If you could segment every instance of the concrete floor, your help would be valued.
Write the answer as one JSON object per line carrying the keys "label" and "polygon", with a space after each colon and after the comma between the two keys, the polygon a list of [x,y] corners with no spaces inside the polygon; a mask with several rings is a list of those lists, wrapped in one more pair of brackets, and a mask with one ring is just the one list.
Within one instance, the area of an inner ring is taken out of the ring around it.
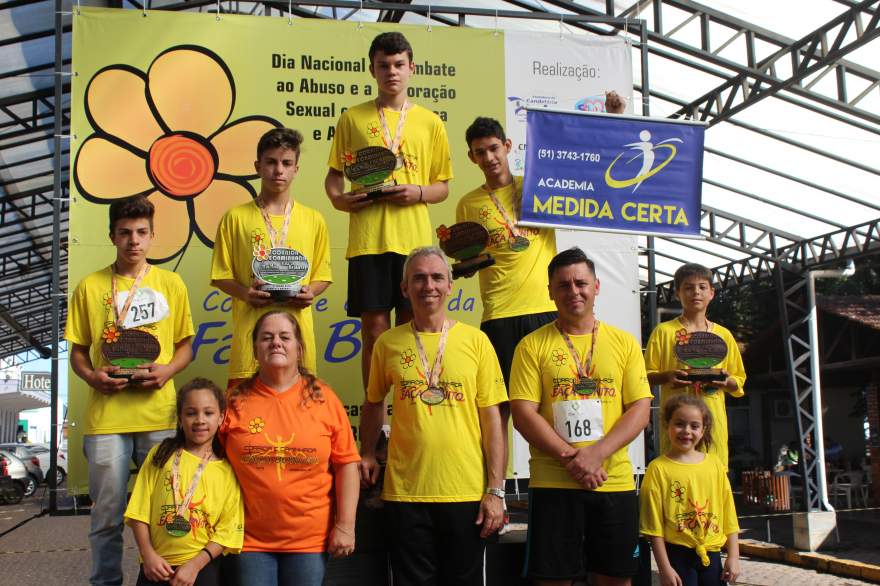
{"label": "concrete floor", "polygon": [[[80,585],[88,583],[90,560],[87,536],[89,523],[89,516],[35,517],[48,502],[42,488],[36,496],[24,500],[20,505],[0,505],[0,534],[25,521],[23,525],[0,537],[0,584],[22,586]],[[870,583],[757,559],[743,558],[743,571],[739,584],[766,586],[785,584],[828,586],[860,585]],[[874,513],[840,513],[842,544],[830,553],[836,556],[880,565],[880,542],[876,537],[880,532],[880,514]],[[365,573],[376,575],[375,563],[367,553],[362,557],[329,567],[327,584],[366,584]],[[125,584],[134,584],[138,569],[137,551],[130,532],[126,530],[124,556]],[[772,521],[771,534],[775,541],[786,541],[786,525],[790,534],[790,520],[776,518]],[[764,519],[744,524],[744,538],[763,539]]]}

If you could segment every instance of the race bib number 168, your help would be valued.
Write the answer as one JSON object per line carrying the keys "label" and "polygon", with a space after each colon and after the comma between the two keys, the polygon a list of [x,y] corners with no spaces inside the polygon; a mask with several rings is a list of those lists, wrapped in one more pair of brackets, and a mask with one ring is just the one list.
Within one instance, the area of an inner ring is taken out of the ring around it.
{"label": "race bib number 168", "polygon": [[579,400],[561,401],[553,403],[554,427],[557,433],[570,444],[588,441],[596,441],[604,436],[604,422],[601,401],[597,399],[583,399]]}

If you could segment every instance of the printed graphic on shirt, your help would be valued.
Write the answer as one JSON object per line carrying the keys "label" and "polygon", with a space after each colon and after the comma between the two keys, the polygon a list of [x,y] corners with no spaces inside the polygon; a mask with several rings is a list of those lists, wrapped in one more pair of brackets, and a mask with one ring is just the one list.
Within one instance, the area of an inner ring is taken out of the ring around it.
{"label": "printed graphic on shirt", "polygon": [[416,355],[413,351],[408,349],[401,353],[400,363],[404,369],[407,369],[414,365],[416,360]]}
{"label": "printed graphic on shirt", "polygon": [[719,520],[718,515],[708,510],[710,505],[708,497],[702,505],[688,498],[687,503],[688,508],[681,512],[675,514],[676,527],[679,532],[688,533],[697,538],[699,542],[705,541],[706,536],[711,534],[718,535],[720,532]]}
{"label": "printed graphic on shirt", "polygon": [[[418,172],[417,158],[412,152],[407,152],[406,137],[403,137],[400,142],[398,154],[403,158],[403,166],[407,169],[413,172]],[[378,138],[382,135],[381,123],[377,120],[366,122],[366,134],[371,138]],[[342,155],[341,162],[343,166],[352,164],[355,160],[355,156],[353,152],[349,150],[345,150]]]}
{"label": "printed graphic on shirt", "polygon": [[683,502],[685,493],[686,493],[686,487],[682,486],[680,482],[676,480],[672,483],[671,490],[672,496],[672,500],[678,503]]}
{"label": "printed graphic on shirt", "polygon": [[271,248],[271,244],[268,238],[263,231],[256,229],[252,231],[253,256],[262,262],[268,258]]}
{"label": "printed graphic on shirt", "polygon": [[441,367],[437,386],[442,394],[435,397],[429,397],[430,393],[435,392],[428,385],[428,376],[418,364],[416,352],[411,347],[400,352],[400,363],[404,370],[404,376],[399,380],[398,398],[406,405],[420,405],[427,409],[429,414],[433,415],[433,408],[451,408],[457,403],[463,403],[465,399],[464,387],[460,382],[443,379],[445,368]]}
{"label": "printed graphic on shirt", "polygon": [[283,481],[285,471],[300,470],[308,470],[314,467],[319,461],[317,449],[313,447],[299,446],[294,444],[296,436],[295,432],[291,432],[287,437],[281,434],[275,434],[274,440],[268,433],[263,431],[265,427],[265,421],[262,417],[258,416],[249,420],[247,429],[255,441],[264,440],[266,444],[251,444],[245,445],[240,458],[242,463],[254,466],[259,470],[274,464],[277,479],[279,483]]}
{"label": "printed graphic on shirt", "polygon": [[551,399],[556,400],[567,400],[587,398],[600,399],[605,403],[618,396],[615,381],[613,377],[600,378],[596,376],[596,363],[591,364],[587,376],[597,382],[596,389],[588,388],[579,392],[575,390],[575,384],[579,379],[578,368],[571,358],[567,348],[561,346],[551,350],[550,362],[555,370],[552,379]]}
{"label": "printed graphic on shirt", "polygon": [[[488,249],[507,249],[511,241],[514,237],[504,218],[493,205],[485,205],[480,208],[479,215],[479,222],[485,227],[489,234]],[[523,226],[517,226],[517,230],[521,236],[528,238],[531,242],[540,233],[538,228]],[[514,217],[519,218],[518,209]]]}

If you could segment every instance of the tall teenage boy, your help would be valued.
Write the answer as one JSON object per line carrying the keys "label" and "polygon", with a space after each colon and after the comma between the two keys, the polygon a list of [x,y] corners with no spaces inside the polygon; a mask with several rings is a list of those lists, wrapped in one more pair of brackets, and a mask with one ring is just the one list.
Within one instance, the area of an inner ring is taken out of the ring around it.
{"label": "tall teenage boy", "polygon": [[457,205],[456,222],[470,221],[478,223],[486,228],[490,236],[488,251],[495,260],[495,264],[478,272],[483,311],[481,328],[488,336],[498,356],[505,379],[508,384],[514,351],[519,341],[526,335],[556,318],[556,307],[547,294],[547,267],[556,253],[555,230],[516,226],[521,210],[522,177],[512,176],[507,158],[512,145],[499,121],[479,116],[466,131],[469,158],[484,173],[485,183],[463,196]]}
{"label": "tall teenage boy", "polygon": [[[154,206],[145,196],[134,196],[114,201],[109,207],[110,239],[116,248],[116,258],[112,264],[85,277],[77,286],[70,300],[65,336],[70,344],[70,364],[75,373],[89,385],[89,394],[84,427],[83,449],[88,463],[89,494],[93,504],[89,536],[92,562],[90,585],[122,584],[123,522],[131,462],[141,465],[149,450],[162,440],[173,435],[176,423],[176,391],[172,378],[192,361],[191,343],[194,332],[186,286],[177,274],[148,264],[147,257],[154,234],[153,226]],[[102,346],[124,348],[130,337],[141,342],[129,346],[147,346],[142,341],[150,336],[158,344],[159,354],[153,363],[145,364],[129,380],[112,376],[120,369],[103,359]]]}
{"label": "tall teenage boy", "polygon": [[[330,152],[325,187],[327,194],[335,208],[349,213],[348,264],[348,316],[361,318],[363,384],[366,388],[373,345],[380,334],[391,327],[390,315],[393,309],[398,325],[412,318],[410,303],[402,296],[400,287],[406,255],[414,248],[431,244],[433,236],[426,205],[443,201],[448,195],[447,183],[452,177],[448,140],[443,123],[436,114],[407,100],[407,86],[415,70],[412,47],[401,33],[391,32],[378,35],[369,48],[370,72],[377,84],[378,97],[346,110],[339,118]],[[359,150],[369,146],[387,147],[397,156],[398,166],[393,175],[397,185],[383,189],[383,197],[374,199],[357,192],[358,186],[352,186],[353,191],[345,192],[344,165],[356,157]]]}
{"label": "tall teenage boy", "polygon": [[[735,339],[729,330],[707,319],[707,310],[715,294],[710,270],[700,264],[688,263],[680,267],[674,274],[674,284],[677,295],[682,305],[682,314],[676,318],[662,323],[651,333],[645,353],[645,359],[649,382],[653,385],[661,385],[660,401],[662,406],[670,397],[683,393],[699,394],[708,406],[714,421],[709,452],[718,456],[727,471],[728,464],[728,426],[725,402],[726,394],[736,398],[744,396],[744,385],[746,377],[740,352]],[[724,379],[711,383],[691,383],[683,378],[688,367],[678,359],[674,348],[692,332],[710,332],[719,336],[726,344],[727,354],[721,363],[716,366],[724,371]],[[661,454],[668,450],[669,440],[665,434],[661,434]]]}

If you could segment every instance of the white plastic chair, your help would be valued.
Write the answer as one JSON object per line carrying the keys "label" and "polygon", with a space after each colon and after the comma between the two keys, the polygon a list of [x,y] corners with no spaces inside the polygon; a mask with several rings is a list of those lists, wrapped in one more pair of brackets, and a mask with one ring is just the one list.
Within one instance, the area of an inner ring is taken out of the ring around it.
{"label": "white plastic chair", "polygon": [[859,471],[836,473],[831,485],[829,497],[834,505],[836,506],[840,497],[846,497],[846,505],[848,509],[852,509],[853,494],[857,499],[857,506],[861,500],[861,506],[867,506],[867,496],[868,488],[864,481],[863,473]]}

